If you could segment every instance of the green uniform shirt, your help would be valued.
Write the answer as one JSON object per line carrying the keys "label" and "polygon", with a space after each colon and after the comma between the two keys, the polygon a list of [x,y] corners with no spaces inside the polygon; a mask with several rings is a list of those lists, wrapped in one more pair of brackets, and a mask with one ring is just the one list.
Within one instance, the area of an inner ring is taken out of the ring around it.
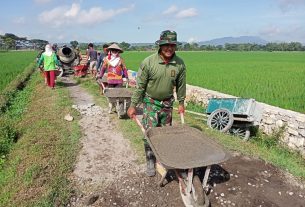
{"label": "green uniform shirt", "polygon": [[61,65],[58,60],[55,54],[56,53],[52,53],[52,55],[50,56],[46,56],[43,52],[39,60],[37,65],[40,66],[43,62],[44,70],[45,71],[57,70],[56,69],[56,65]]}
{"label": "green uniform shirt", "polygon": [[154,99],[161,101],[165,99],[170,98],[173,94],[173,90],[175,86],[176,88],[177,97],[179,104],[183,104],[186,94],[186,68],[184,63],[182,59],[175,54],[171,60],[167,64],[163,61],[158,52],[144,59],[142,63],[138,72],[137,81],[137,86],[135,91],[131,99],[131,106],[135,107],[137,105],[143,101],[144,96],[148,96]]}

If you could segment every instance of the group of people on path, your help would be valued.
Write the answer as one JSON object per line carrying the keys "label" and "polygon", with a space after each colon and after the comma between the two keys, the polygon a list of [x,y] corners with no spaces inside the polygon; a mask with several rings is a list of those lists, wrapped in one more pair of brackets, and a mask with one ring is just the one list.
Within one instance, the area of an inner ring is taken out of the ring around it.
{"label": "group of people on path", "polygon": [[[176,31],[166,30],[161,32],[160,37],[156,42],[159,47],[158,51],[144,59],[141,64],[137,74],[137,84],[131,99],[131,104],[127,112],[128,116],[132,119],[136,119],[136,109],[141,103],[143,106],[143,114],[142,123],[145,130],[154,127],[171,126],[172,122],[173,104],[175,100],[174,91],[175,90],[179,104],[178,109],[178,113],[184,114],[185,111],[184,102],[186,94],[186,67],[183,60],[177,56],[176,51],[178,43],[177,39],[177,35]],[[109,45],[105,44],[103,47],[104,53],[98,57],[97,51],[95,51],[92,43],[90,43],[87,51],[87,55],[90,63],[89,69],[92,76],[102,78],[107,71],[107,77],[108,87],[121,87],[123,83],[123,77],[128,78],[127,69],[124,60],[120,55],[124,51],[115,43]],[[39,66],[43,61],[45,71],[49,86],[54,88],[55,73],[54,72],[56,64],[60,64],[50,45],[47,45],[38,63]],[[155,169],[155,156],[146,139],[144,137],[144,146],[147,164],[146,174],[149,176],[154,176],[156,172]]]}

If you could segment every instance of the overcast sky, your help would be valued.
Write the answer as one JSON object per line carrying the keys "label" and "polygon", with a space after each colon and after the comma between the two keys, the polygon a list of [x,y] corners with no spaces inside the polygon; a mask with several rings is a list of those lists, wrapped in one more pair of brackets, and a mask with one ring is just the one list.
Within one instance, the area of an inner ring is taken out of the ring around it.
{"label": "overcast sky", "polygon": [[178,34],[178,41],[195,42],[230,36],[234,37],[243,36],[258,36],[268,41],[279,41],[286,42],[297,41],[305,44],[305,0],[6,0],[1,3],[0,24],[0,34],[11,33],[30,39],[44,39],[52,43],[69,42],[74,39],[80,42],[120,42],[124,41],[130,43],[152,43],[158,39],[161,31],[166,29],[175,30]]}

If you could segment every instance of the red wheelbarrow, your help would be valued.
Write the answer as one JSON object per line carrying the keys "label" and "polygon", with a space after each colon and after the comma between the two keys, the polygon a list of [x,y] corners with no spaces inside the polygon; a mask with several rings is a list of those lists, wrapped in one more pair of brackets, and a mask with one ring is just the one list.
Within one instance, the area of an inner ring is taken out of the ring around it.
{"label": "red wheelbarrow", "polygon": [[73,66],[74,74],[74,76],[79,77],[85,77],[88,71],[88,66],[87,64],[85,65],[81,65]]}

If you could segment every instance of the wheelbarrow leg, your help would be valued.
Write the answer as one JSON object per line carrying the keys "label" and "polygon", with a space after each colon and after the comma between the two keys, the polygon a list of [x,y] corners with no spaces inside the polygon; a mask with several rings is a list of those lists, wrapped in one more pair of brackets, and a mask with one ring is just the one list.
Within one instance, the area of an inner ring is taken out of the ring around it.
{"label": "wheelbarrow leg", "polygon": [[193,177],[193,168],[189,168],[191,169],[188,169],[188,173],[187,184],[187,193],[190,193],[192,189]]}
{"label": "wheelbarrow leg", "polygon": [[125,98],[124,100],[124,114],[126,114],[127,106],[127,102]]}
{"label": "wheelbarrow leg", "polygon": [[207,184],[207,180],[208,182],[209,175],[211,168],[210,164],[209,166],[206,167],[204,178],[202,184],[202,186],[206,193],[208,190],[209,186]]}
{"label": "wheelbarrow leg", "polygon": [[[165,179],[168,172],[168,171],[160,162],[156,161],[156,170],[161,176],[161,178],[159,182],[158,183],[159,186],[162,187],[163,187],[168,183],[166,179]],[[164,182],[165,181],[167,182]]]}

